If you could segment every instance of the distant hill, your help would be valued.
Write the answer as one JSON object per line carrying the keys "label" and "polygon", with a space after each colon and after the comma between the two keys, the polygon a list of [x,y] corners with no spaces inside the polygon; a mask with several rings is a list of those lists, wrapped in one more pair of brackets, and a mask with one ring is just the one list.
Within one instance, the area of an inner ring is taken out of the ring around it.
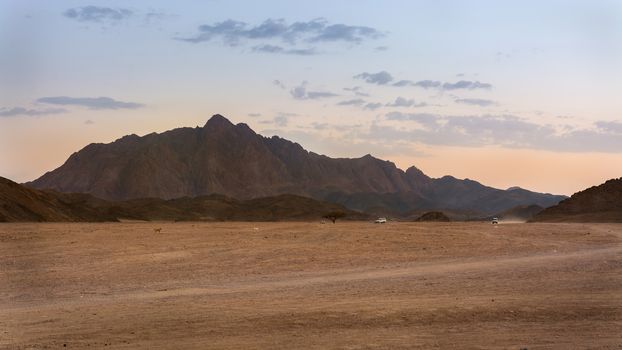
{"label": "distant hill", "polygon": [[68,194],[49,191],[42,191],[31,189],[4,178],[0,177],[0,222],[42,222],[87,221],[91,222],[106,221],[116,221],[115,217],[100,209],[108,205],[106,201],[100,200],[88,194]]}
{"label": "distant hill", "polygon": [[381,215],[397,216],[417,210],[467,211],[482,214],[492,214],[520,205],[536,204],[544,207],[554,205],[566,197],[532,192],[518,188],[504,190],[492,188],[471,180],[461,180],[450,176],[430,178],[414,166],[403,171],[390,162],[367,155],[360,158],[332,158],[305,150],[300,145],[276,136],[267,138],[257,134],[245,124],[233,124],[221,115],[214,115],[203,127],[174,129],[160,134],[153,133],[144,136],[128,135],[109,144],[90,144],[74,154],[59,168],[45,174],[27,185],[39,189],[51,189],[63,192],[88,193],[107,200],[126,200],[138,198],[156,198],[169,199],[200,196],[216,193],[241,200],[286,194],[293,194],[341,204],[351,209]]}
{"label": "distant hill", "polygon": [[530,220],[536,215],[541,212],[544,208],[538,205],[521,205],[509,209],[493,216],[502,220],[507,221],[523,221],[525,222]]}
{"label": "distant hill", "polygon": [[420,222],[447,222],[451,221],[444,213],[434,211],[436,212],[429,212],[425,213],[415,220],[415,221]]}
{"label": "distant hill", "polygon": [[284,195],[246,200],[239,200],[220,195],[213,195],[191,198],[187,197],[169,200],[149,198],[121,201],[106,201],[87,194],[73,194],[31,189],[4,178],[0,178],[0,222],[92,222],[115,221],[122,219],[147,220],[204,221],[263,221],[320,220],[323,215],[330,212],[340,211],[346,214],[345,219],[361,220],[368,219],[367,215],[349,210],[340,205],[294,195]]}
{"label": "distant hill", "polygon": [[562,201],[557,205],[551,207],[544,210],[535,216],[531,221],[538,222],[622,222],[622,178],[609,180],[598,186],[594,186],[574,194],[569,198]]}

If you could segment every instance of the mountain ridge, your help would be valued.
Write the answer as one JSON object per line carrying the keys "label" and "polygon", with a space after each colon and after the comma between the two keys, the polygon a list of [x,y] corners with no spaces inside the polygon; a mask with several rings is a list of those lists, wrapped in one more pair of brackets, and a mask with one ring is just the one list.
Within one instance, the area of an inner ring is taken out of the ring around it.
{"label": "mountain ridge", "polygon": [[554,206],[547,208],[535,215],[531,221],[536,222],[622,222],[622,178],[611,179],[599,185],[590,187],[582,191],[576,193]]}
{"label": "mountain ridge", "polygon": [[52,189],[62,192],[77,192],[88,193],[107,200],[125,200],[144,197],[171,199],[187,196],[194,197],[212,193],[218,193],[238,199],[248,199],[285,194],[293,194],[345,205],[350,209],[381,214],[399,214],[417,209],[436,210],[475,210],[484,214],[494,213],[519,205],[537,204],[545,207],[555,204],[565,197],[532,192],[520,189],[502,190],[486,186],[472,180],[460,180],[448,175],[434,180],[413,165],[404,171],[389,161],[376,158],[368,154],[359,158],[333,158],[306,150],[299,144],[277,136],[265,137],[256,133],[245,123],[234,124],[218,113],[208,120],[203,127],[174,129],[159,133],[151,133],[144,136],[128,135],[107,144],[90,144],[70,156],[64,164],[26,185],[40,189]]}

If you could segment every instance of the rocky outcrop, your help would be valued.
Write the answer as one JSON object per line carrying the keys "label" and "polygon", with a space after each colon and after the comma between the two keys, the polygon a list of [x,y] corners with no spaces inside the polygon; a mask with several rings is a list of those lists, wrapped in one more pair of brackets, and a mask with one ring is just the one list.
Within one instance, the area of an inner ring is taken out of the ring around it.
{"label": "rocky outcrop", "polygon": [[622,178],[609,180],[598,186],[594,186],[574,194],[569,198],[562,201],[557,205],[551,207],[544,210],[535,216],[531,221],[538,222],[622,222]]}

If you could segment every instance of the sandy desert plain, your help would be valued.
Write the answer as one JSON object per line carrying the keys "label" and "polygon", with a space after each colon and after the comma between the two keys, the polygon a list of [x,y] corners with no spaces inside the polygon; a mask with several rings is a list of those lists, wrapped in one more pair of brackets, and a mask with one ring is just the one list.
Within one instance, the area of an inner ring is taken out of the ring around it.
{"label": "sandy desert plain", "polygon": [[0,349],[108,348],[117,349],[437,349],[622,349],[622,224],[572,224],[390,223],[342,222],[333,225],[316,222],[247,223],[206,223],[0,224]]}

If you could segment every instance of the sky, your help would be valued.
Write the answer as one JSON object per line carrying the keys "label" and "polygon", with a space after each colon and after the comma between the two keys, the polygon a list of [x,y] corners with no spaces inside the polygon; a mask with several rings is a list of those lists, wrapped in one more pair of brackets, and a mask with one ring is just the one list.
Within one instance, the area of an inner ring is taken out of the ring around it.
{"label": "sky", "polygon": [[128,134],[144,135],[180,127],[202,126],[214,114],[222,114],[234,123],[245,123],[264,136],[278,135],[299,143],[310,151],[334,157],[360,157],[367,154],[391,161],[404,170],[413,165],[432,177],[452,176],[472,179],[497,188],[517,186],[536,191],[567,195],[622,175],[622,1],[392,1],[388,0],[296,1],[70,1],[0,0],[0,175],[18,182],[30,181],[60,166],[70,155],[90,143],[108,143]]}

